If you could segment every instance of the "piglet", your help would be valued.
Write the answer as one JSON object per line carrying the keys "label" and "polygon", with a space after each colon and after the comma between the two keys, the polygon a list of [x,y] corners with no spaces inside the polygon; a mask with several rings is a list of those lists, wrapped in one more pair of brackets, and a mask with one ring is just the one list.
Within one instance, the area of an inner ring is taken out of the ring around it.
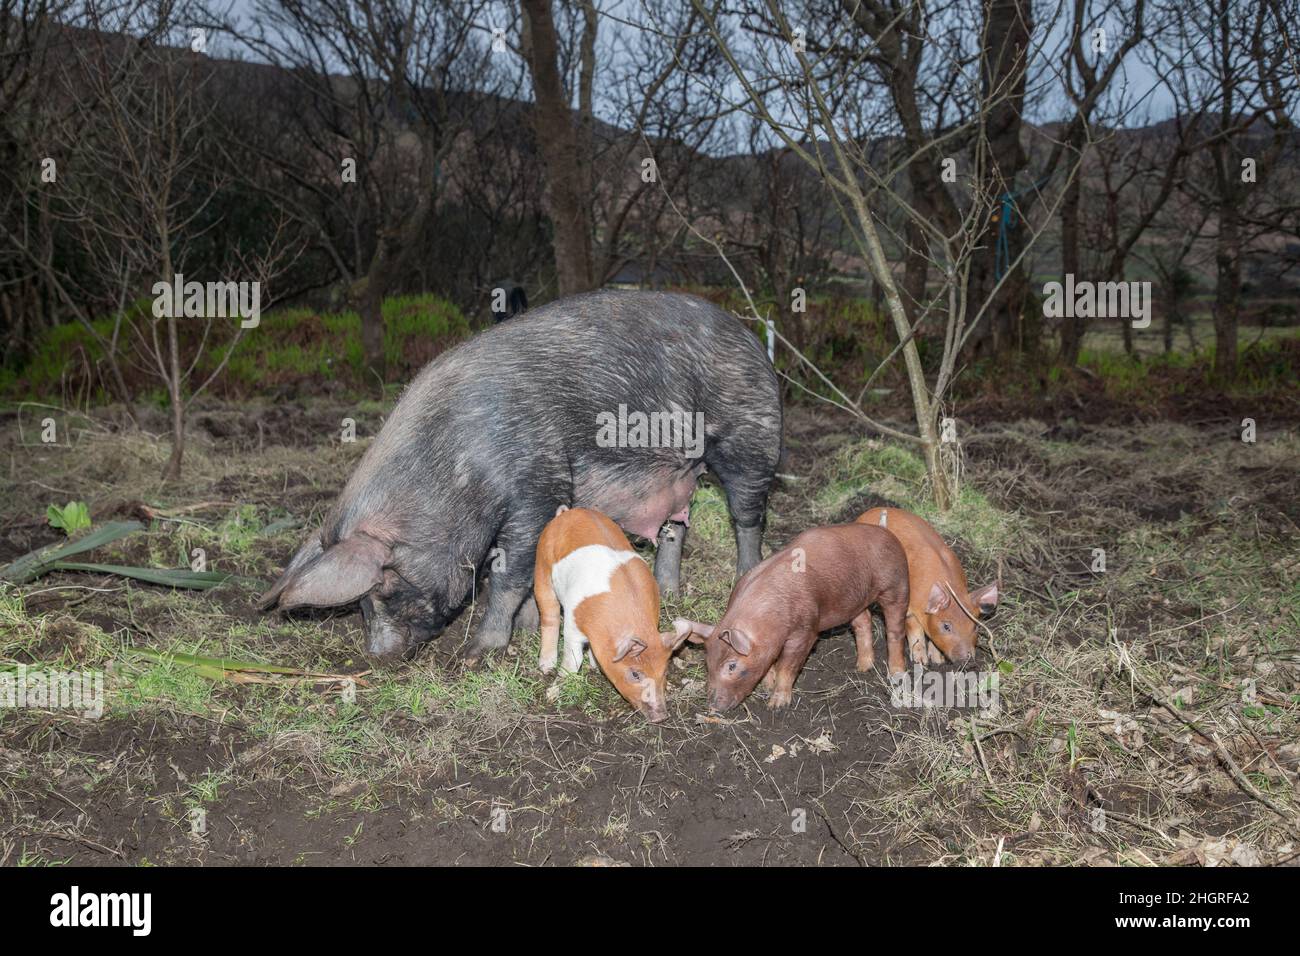
{"label": "piglet", "polygon": [[575,674],[580,667],[584,645],[588,645],[600,668],[624,698],[654,723],[666,719],[665,680],[669,659],[690,633],[684,625],[677,632],[658,633],[659,593],[655,578],[615,523],[597,510],[562,507],[542,531],[537,545],[533,587],[541,622],[540,668],[545,674],[553,671],[557,663],[561,608],[564,614],[564,652],[560,670]]}
{"label": "piglet", "polygon": [[940,651],[953,663],[966,664],[974,659],[978,632],[978,618],[993,613],[999,599],[998,585],[993,583],[971,593],[960,561],[931,525],[915,514],[896,508],[874,508],[859,516],[856,522],[887,529],[901,544],[908,558],[910,591],[906,628],[909,647],[914,664],[923,664],[927,658],[925,637],[929,637],[935,648],[930,651],[930,663],[941,663]]}
{"label": "piglet", "polygon": [[677,621],[677,629],[689,628],[691,641],[706,644],[708,668],[708,709],[720,712],[738,705],[762,678],[770,692],[769,707],[780,708],[791,703],[793,683],[821,632],[851,622],[857,644],[857,670],[866,672],[874,665],[870,605],[879,604],[886,624],[890,674],[904,670],[902,643],[909,596],[907,559],[896,538],[885,530],[857,523],[809,529],[745,574],[736,585],[722,619],[712,627],[692,621]]}

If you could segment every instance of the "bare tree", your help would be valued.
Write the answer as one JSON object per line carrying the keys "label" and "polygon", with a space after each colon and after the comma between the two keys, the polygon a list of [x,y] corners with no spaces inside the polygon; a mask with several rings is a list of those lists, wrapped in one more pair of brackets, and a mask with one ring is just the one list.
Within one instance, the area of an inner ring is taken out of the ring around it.
{"label": "bare tree", "polygon": [[[185,412],[225,367],[245,327],[236,316],[215,315],[202,295],[196,310],[204,330],[187,345],[182,344],[180,302],[161,309],[157,292],[152,307],[141,297],[161,284],[169,290],[190,267],[203,259],[195,250],[219,213],[210,206],[223,181],[221,144],[210,137],[211,100],[205,95],[212,76],[210,59],[180,44],[191,40],[192,11],[182,3],[156,8],[144,2],[87,4],[73,41],[67,44],[52,82],[66,108],[51,133],[50,148],[61,170],[51,192],[50,215],[72,239],[80,255],[49,269],[48,278],[87,326],[94,328],[85,305],[107,290],[115,301],[114,329],[108,347],[111,356],[126,355],[167,391],[171,423],[171,452],[162,474],[165,480],[179,479],[185,450]],[[277,233],[262,252],[231,248],[217,274],[224,280],[260,285],[270,280],[291,249]]]}
{"label": "bare tree", "polygon": [[639,258],[654,274],[653,263],[684,235],[679,222],[669,211],[668,196],[688,204],[690,180],[707,161],[701,153],[713,136],[721,116],[719,99],[695,79],[718,74],[721,68],[695,9],[672,0],[640,0],[637,25],[654,29],[628,29],[626,24],[615,21],[620,45],[612,49],[597,75],[612,114],[612,124],[592,141],[593,208],[595,275],[598,284],[609,280],[628,262]]}
{"label": "bare tree", "polygon": [[1212,225],[1216,276],[1214,306],[1216,376],[1226,379],[1236,375],[1243,255],[1253,232],[1274,230],[1294,211],[1293,203],[1277,201],[1268,188],[1293,128],[1290,117],[1300,94],[1300,79],[1294,66],[1288,36],[1300,12],[1293,0],[1211,0],[1195,5],[1170,4],[1166,11],[1173,25],[1167,42],[1158,52],[1179,110],[1197,116],[1205,145],[1189,175],[1179,184],[1195,201],[1213,210]]}
{"label": "bare tree", "polygon": [[0,242],[0,342],[6,355],[14,355],[39,335],[48,316],[42,300],[47,285],[42,281],[43,266],[32,258],[37,256],[47,264],[53,252],[38,189],[41,171],[32,167],[30,158],[35,154],[50,110],[43,107],[41,78],[47,74],[49,54],[59,35],[57,19],[68,6],[67,0],[0,0],[0,153],[0,228],[5,229],[6,241]]}
{"label": "bare tree", "polygon": [[359,312],[366,365],[382,380],[385,371],[383,302],[410,264],[410,257],[433,222],[446,185],[445,170],[460,139],[482,116],[500,106],[491,95],[499,74],[493,63],[493,50],[478,21],[486,18],[487,0],[459,3],[448,0],[258,0],[250,30],[228,22],[223,27],[259,56],[286,71],[295,83],[277,86],[273,111],[287,132],[262,153],[292,188],[283,199],[295,218],[313,228],[315,240],[347,283],[347,298]]}
{"label": "bare tree", "polygon": [[592,194],[591,152],[594,116],[593,97],[598,17],[592,0],[579,0],[582,15],[577,116],[571,110],[560,62],[560,47],[552,11],[552,0],[521,0],[524,17],[523,50],[532,75],[534,99],[534,126],[545,169],[544,203],[554,230],[555,263],[560,296],[591,290],[596,283],[590,198]]}
{"label": "bare tree", "polygon": [[[936,503],[944,509],[952,502],[956,465],[939,418],[961,354],[993,308],[1006,308],[1004,292],[1042,228],[1026,229],[1000,270],[994,273],[988,225],[1022,159],[1018,140],[1025,65],[1036,54],[1029,42],[1027,12],[1018,4],[991,5],[978,75],[940,63],[927,68],[954,77],[951,95],[973,105],[954,127],[941,130],[933,103],[927,120],[913,131],[917,149],[881,150],[881,144],[896,140],[901,126],[892,98],[881,103],[868,63],[873,56],[884,63],[897,62],[897,55],[878,52],[914,4],[894,8],[895,17],[865,29],[848,13],[824,20],[824,11],[758,0],[730,13],[694,0],[743,94],[737,108],[761,118],[775,139],[819,173],[850,230],[853,244],[878,287],[898,341],[892,353],[867,380],[857,400],[847,396],[807,362],[806,367],[833,396],[832,401],[877,432],[920,446]],[[937,292],[924,291],[910,309],[890,264],[879,224],[891,208],[904,215],[903,243],[923,251],[940,280]],[[862,399],[881,371],[901,355],[907,379],[916,429],[914,433],[873,420],[862,408]],[[909,176],[909,163],[936,163],[943,174],[957,174],[956,158],[938,147],[941,142],[970,142],[974,162],[953,189],[962,191],[962,203],[933,194],[934,177],[922,172]],[[915,337],[930,318],[942,319],[940,356],[931,378],[922,364]],[[933,56],[969,63],[971,50],[934,43]],[[745,28],[746,43],[733,42],[721,21],[728,17]],[[928,38],[928,18],[913,15],[906,28]],[[821,24],[818,37],[808,37],[796,24]],[[896,187],[909,180],[924,194],[924,200]]]}
{"label": "bare tree", "polygon": [[[1117,0],[1072,0],[1070,31],[1060,73],[1062,87],[1074,109],[1040,174],[1050,179],[1067,155],[1086,170],[1086,154],[1096,134],[1096,115],[1129,53],[1146,41],[1146,0],[1136,0],[1129,11]],[[1083,229],[1081,214],[1085,174],[1069,177],[1060,208],[1062,274],[1082,275],[1080,240]],[[1087,319],[1071,310],[1062,318],[1059,356],[1066,364],[1077,365]],[[1105,117],[1120,122],[1129,112],[1121,105]],[[1124,38],[1115,48],[1111,46],[1112,36]],[[1132,334],[1125,325],[1125,336]]]}
{"label": "bare tree", "polygon": [[[118,346],[122,328],[121,298],[76,270],[64,269],[62,236],[57,229],[53,207],[57,201],[60,163],[66,172],[68,155],[59,149],[70,119],[79,110],[78,92],[60,84],[61,50],[72,44],[76,27],[72,4],[56,0],[4,0],[0,10],[0,99],[6,106],[0,117],[0,149],[6,154],[0,165],[0,231],[5,241],[0,244],[0,316],[11,342],[31,342],[44,325],[56,323],[60,315],[72,315],[101,350],[110,391],[118,397],[129,420],[136,421],[135,409],[121,369]],[[106,336],[94,322],[96,305],[120,307],[111,332]],[[137,6],[130,0],[103,4],[104,11],[131,11]],[[42,157],[39,170],[30,165],[36,156]]]}

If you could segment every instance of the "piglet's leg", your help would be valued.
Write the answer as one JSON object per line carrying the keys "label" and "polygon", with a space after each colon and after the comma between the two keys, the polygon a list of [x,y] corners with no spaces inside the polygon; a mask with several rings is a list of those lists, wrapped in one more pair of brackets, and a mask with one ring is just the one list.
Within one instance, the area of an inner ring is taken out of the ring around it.
{"label": "piglet's leg", "polygon": [[549,567],[539,563],[534,576],[534,589],[540,621],[541,647],[539,658],[539,668],[544,673],[548,673],[554,669],[557,663],[560,626],[560,605],[550,578]]}
{"label": "piglet's leg", "polygon": [[919,664],[924,665],[928,659],[927,640],[923,627],[915,616],[909,613],[906,619],[906,629],[909,652],[913,664]]}
{"label": "piglet's leg", "polygon": [[794,682],[811,651],[817,636],[815,632],[798,636],[788,641],[772,670],[775,674],[774,683],[768,703],[770,708],[777,709],[786,707],[792,703]]}
{"label": "piglet's leg", "polygon": [[873,624],[871,613],[868,609],[851,621],[855,637],[857,653],[856,670],[860,672],[868,672],[874,667]]}
{"label": "piglet's leg", "polygon": [[901,602],[881,606],[886,628],[888,651],[888,673],[891,677],[906,671],[906,665],[903,651],[904,633],[911,622],[906,622],[906,604]]}
{"label": "piglet's leg", "polygon": [[945,659],[943,653],[936,644],[930,643],[928,647],[929,656],[929,660],[932,665],[938,665],[943,663]]}
{"label": "piglet's leg", "polygon": [[564,651],[560,669],[566,673],[573,674],[578,672],[581,666],[585,639],[570,618],[566,623],[564,631]]}

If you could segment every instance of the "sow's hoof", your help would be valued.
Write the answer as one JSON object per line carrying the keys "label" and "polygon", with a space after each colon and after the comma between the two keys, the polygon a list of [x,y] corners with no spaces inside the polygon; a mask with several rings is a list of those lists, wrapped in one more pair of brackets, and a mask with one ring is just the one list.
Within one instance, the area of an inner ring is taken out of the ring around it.
{"label": "sow's hoof", "polygon": [[480,635],[469,642],[463,652],[464,663],[469,667],[477,667],[489,654],[498,654],[504,651],[509,641],[509,634],[505,635]]}

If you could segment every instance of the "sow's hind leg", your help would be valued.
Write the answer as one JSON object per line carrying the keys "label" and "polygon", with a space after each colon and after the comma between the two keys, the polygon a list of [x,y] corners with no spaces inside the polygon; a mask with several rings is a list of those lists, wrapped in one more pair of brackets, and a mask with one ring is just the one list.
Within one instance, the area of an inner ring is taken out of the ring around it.
{"label": "sow's hind leg", "polygon": [[780,434],[769,435],[753,432],[741,432],[728,437],[706,453],[706,462],[723,487],[727,498],[737,546],[737,579],[762,560],[761,548],[766,516],[767,499],[775,474],[780,452]]}

